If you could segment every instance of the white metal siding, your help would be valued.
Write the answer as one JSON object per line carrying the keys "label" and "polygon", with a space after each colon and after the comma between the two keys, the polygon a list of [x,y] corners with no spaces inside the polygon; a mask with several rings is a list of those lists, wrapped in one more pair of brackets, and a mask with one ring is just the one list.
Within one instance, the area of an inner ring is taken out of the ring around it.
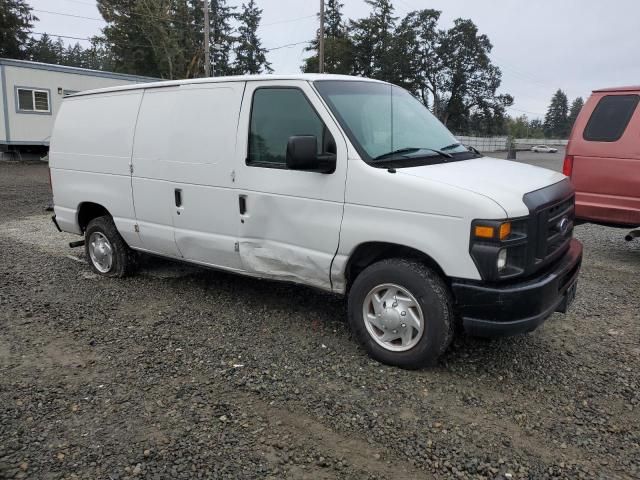
{"label": "white metal siding", "polygon": [[4,100],[5,94],[5,86],[6,82],[5,75],[5,66],[0,64],[0,142],[3,142],[7,140],[6,135],[6,131],[5,104]]}
{"label": "white metal siding", "polygon": [[[77,91],[137,83],[134,81],[130,81],[85,75],[28,68],[9,65],[1,65],[4,71],[10,134],[9,142],[17,142],[25,144],[48,144],[50,137],[53,123],[63,101],[63,95],[58,93],[58,89]],[[18,113],[16,102],[16,87],[21,87],[50,90],[50,113]],[[6,142],[4,125],[1,126],[0,138]],[[3,108],[0,114],[4,117]],[[95,113],[100,116],[100,111]]]}

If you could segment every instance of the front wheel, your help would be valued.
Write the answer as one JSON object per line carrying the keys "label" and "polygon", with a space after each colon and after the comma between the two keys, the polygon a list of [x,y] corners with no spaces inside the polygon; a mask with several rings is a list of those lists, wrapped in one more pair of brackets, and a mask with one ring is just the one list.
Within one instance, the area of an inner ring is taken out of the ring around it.
{"label": "front wheel", "polygon": [[417,368],[434,363],[447,348],[452,340],[454,323],[451,296],[445,283],[435,272],[420,262],[406,259],[389,259],[375,263],[364,270],[355,280],[349,294],[348,303],[348,316],[351,329],[354,335],[367,351],[371,357],[383,363],[408,368]]}
{"label": "front wheel", "polygon": [[123,277],[132,272],[135,265],[135,254],[128,246],[117,230],[115,224],[110,216],[101,216],[90,221],[85,232],[85,252],[90,265],[94,272],[104,276],[113,277]]}

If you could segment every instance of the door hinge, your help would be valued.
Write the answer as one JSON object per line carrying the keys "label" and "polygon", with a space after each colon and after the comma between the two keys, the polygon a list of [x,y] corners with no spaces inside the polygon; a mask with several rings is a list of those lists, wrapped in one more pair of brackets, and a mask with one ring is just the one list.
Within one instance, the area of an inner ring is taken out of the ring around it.
{"label": "door hinge", "polygon": [[130,175],[131,174],[133,174],[134,170],[133,164],[129,164]]}
{"label": "door hinge", "polygon": [[139,226],[140,225],[136,224],[134,226],[134,231],[137,233],[139,233]]}
{"label": "door hinge", "polygon": [[235,242],[234,246],[234,250],[235,252],[239,252],[239,242]]}

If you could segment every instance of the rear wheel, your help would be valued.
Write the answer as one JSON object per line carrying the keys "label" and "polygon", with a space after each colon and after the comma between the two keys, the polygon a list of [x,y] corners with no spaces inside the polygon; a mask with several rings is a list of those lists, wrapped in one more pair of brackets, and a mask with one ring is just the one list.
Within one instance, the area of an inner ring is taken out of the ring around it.
{"label": "rear wheel", "polygon": [[420,262],[403,259],[390,259],[378,262],[365,269],[355,280],[349,294],[348,305],[349,322],[353,334],[373,358],[383,363],[408,368],[416,368],[434,363],[450,344],[453,336],[453,317],[451,297],[447,287],[440,277],[432,270]]}
{"label": "rear wheel", "polygon": [[90,265],[94,272],[109,277],[123,277],[132,272],[135,265],[135,254],[128,246],[118,232],[114,223],[110,216],[102,216],[92,219],[89,223],[85,232],[85,252]]}

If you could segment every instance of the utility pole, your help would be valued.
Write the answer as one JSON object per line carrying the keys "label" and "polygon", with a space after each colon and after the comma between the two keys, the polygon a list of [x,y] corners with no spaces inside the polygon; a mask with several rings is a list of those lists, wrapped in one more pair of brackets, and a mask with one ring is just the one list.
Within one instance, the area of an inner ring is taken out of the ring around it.
{"label": "utility pole", "polygon": [[212,75],[211,69],[210,54],[210,42],[209,37],[210,33],[209,10],[209,0],[204,0],[204,53],[205,57],[204,62],[205,76],[208,77]]}
{"label": "utility pole", "polygon": [[324,36],[324,21],[325,23],[324,14],[324,0],[320,0],[320,19],[319,42],[319,53],[318,57],[319,65],[319,73],[324,73],[324,46],[325,41]]}

